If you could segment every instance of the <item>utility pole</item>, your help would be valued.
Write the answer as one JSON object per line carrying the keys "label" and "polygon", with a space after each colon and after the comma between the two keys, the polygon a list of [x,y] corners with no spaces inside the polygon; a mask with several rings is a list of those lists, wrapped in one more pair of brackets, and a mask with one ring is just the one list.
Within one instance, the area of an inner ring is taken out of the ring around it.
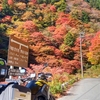
{"label": "utility pole", "polygon": [[81,77],[82,79],[84,77],[83,73],[84,75],[83,70],[83,61],[82,48],[82,39],[84,36],[84,32],[80,32],[80,55],[81,67]]}

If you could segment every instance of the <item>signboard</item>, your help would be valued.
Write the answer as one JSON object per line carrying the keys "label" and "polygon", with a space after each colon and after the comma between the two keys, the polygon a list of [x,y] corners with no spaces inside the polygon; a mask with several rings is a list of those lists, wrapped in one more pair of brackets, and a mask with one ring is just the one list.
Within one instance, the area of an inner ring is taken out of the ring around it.
{"label": "signboard", "polygon": [[9,44],[8,57],[7,61],[7,65],[19,67],[27,67],[28,65],[28,54],[29,50],[28,43],[25,42],[21,40],[20,39],[13,36],[11,36],[10,39]]}
{"label": "signboard", "polygon": [[21,70],[17,69],[9,69],[8,75],[13,76],[21,76],[26,74],[24,73],[22,73]]}

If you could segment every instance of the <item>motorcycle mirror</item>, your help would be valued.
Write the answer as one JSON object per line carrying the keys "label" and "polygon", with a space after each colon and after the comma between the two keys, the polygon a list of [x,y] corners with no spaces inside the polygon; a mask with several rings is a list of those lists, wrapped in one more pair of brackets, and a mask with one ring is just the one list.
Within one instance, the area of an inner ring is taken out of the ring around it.
{"label": "motorcycle mirror", "polygon": [[20,73],[25,74],[26,72],[26,70],[25,69],[22,69],[21,68]]}
{"label": "motorcycle mirror", "polygon": [[0,58],[0,67],[5,67],[6,65],[6,61],[4,59]]}
{"label": "motorcycle mirror", "polygon": [[0,58],[0,78],[3,79],[1,78],[6,78],[8,69],[6,63],[6,61],[4,59]]}

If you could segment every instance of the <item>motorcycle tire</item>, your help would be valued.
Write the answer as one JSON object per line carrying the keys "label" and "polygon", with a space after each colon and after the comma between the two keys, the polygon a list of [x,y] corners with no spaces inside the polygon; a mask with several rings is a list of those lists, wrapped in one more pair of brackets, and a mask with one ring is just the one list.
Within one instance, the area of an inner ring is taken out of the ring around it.
{"label": "motorcycle tire", "polygon": [[46,100],[42,97],[39,97],[38,100]]}

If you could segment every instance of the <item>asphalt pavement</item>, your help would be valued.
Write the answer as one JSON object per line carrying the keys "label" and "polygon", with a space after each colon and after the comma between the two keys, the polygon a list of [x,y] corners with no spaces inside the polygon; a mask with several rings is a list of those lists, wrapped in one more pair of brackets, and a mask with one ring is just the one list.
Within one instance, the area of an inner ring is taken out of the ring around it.
{"label": "asphalt pavement", "polygon": [[83,79],[73,85],[69,90],[70,91],[67,91],[66,95],[56,100],[100,100],[100,78],[86,78],[88,79]]}

